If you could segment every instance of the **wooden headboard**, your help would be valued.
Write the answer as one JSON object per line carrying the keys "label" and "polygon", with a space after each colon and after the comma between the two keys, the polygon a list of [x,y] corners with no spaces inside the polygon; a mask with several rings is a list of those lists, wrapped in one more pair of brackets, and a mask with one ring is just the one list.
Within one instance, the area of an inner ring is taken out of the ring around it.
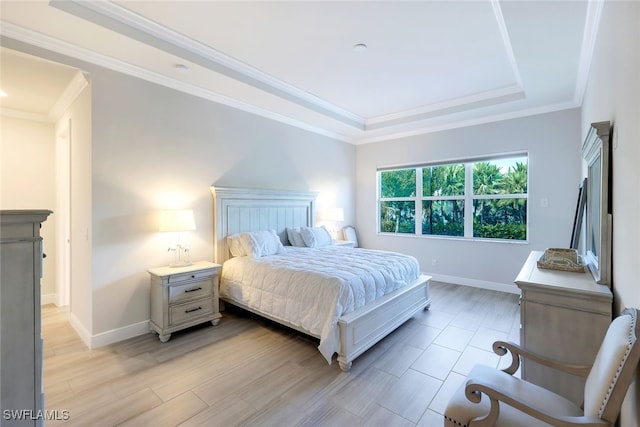
{"label": "wooden headboard", "polygon": [[287,244],[286,227],[312,226],[314,222],[316,192],[304,192],[258,189],[219,187],[211,186],[211,190],[214,201],[214,251],[215,261],[220,264],[227,260],[230,256],[225,237],[240,232],[265,230],[274,229],[279,236],[283,244]]}

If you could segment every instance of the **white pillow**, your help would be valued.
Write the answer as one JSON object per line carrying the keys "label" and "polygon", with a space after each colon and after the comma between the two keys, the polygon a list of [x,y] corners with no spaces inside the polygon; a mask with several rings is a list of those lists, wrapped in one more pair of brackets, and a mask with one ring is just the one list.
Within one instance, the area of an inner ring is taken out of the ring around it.
{"label": "white pillow", "polygon": [[263,231],[260,231],[241,233],[240,236],[242,246],[247,256],[254,258],[277,254],[283,252],[284,248],[280,239],[274,230],[267,230]]}
{"label": "white pillow", "polygon": [[228,235],[226,239],[228,246],[232,256],[237,257],[242,257],[247,256],[247,254],[242,246],[241,235],[239,234]]}
{"label": "white pillow", "polygon": [[320,227],[302,227],[300,231],[305,244],[309,247],[315,247],[313,248],[328,246],[334,244],[331,236],[327,229],[323,226]]}
{"label": "white pillow", "polygon": [[301,232],[301,228],[299,227],[296,227],[292,228],[286,228],[286,230],[289,242],[291,246],[298,247],[305,247],[306,245],[302,237]]}

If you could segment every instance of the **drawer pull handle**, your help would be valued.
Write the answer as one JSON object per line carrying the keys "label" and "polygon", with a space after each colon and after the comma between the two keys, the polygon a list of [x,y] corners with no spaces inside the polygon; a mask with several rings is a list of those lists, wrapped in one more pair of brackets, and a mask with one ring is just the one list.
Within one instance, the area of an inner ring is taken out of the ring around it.
{"label": "drawer pull handle", "polygon": [[187,310],[185,310],[185,313],[189,313],[197,311],[202,309],[202,307],[198,307],[193,309]]}
{"label": "drawer pull handle", "polygon": [[191,275],[191,278],[195,278],[196,276],[195,275]]}
{"label": "drawer pull handle", "polygon": [[200,287],[196,288],[183,291],[186,293],[188,293],[198,291],[203,289]]}

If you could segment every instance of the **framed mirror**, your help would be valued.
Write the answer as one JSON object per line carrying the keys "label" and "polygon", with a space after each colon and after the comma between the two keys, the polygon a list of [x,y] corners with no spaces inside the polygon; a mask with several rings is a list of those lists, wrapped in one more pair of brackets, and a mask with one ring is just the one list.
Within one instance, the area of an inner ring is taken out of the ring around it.
{"label": "framed mirror", "polygon": [[604,122],[592,123],[587,136],[582,146],[582,155],[587,164],[586,213],[586,235],[584,259],[597,283],[611,286],[611,280],[612,218],[610,196],[610,174],[611,170],[610,145],[610,134],[611,126],[609,121]]}

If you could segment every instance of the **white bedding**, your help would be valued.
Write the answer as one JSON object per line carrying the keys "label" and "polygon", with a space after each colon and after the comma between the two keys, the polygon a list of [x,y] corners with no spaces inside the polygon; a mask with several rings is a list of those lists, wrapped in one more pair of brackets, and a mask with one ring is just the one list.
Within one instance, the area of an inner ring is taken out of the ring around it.
{"label": "white bedding", "polygon": [[220,288],[221,297],[237,301],[254,310],[290,324],[320,338],[319,350],[330,364],[334,352],[339,352],[338,318],[361,307],[379,297],[389,293],[412,282],[419,277],[419,264],[414,257],[392,252],[330,246],[321,248],[307,248],[287,247],[283,253],[259,258],[237,257],[225,262],[222,269]]}

